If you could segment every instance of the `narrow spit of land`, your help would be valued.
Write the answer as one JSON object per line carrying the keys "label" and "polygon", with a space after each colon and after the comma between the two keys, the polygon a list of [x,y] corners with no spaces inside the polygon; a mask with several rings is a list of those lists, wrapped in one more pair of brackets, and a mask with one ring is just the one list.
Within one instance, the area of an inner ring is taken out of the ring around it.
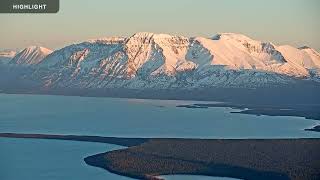
{"label": "narrow spit of land", "polygon": [[166,138],[125,138],[90,136],[62,135],[28,134],[0,133],[0,137],[17,138],[52,139],[96,142],[113,144],[127,146],[128,148],[94,155],[84,158],[85,162],[89,165],[102,168],[114,173],[138,179],[160,179],[156,176],[162,175],[175,174],[185,174],[230,177],[244,179],[254,179],[265,180],[269,179],[282,180],[286,179],[301,180],[315,180],[320,179],[320,139],[188,139]]}
{"label": "narrow spit of land", "polygon": [[307,119],[309,119],[320,120],[320,106],[319,104],[307,105],[270,105],[248,104],[226,103],[217,103],[215,104],[195,104],[183,105],[179,105],[176,107],[187,108],[201,108],[222,107],[228,107],[236,109],[237,109],[241,110],[237,112],[231,112],[234,113],[246,114],[255,115],[279,116],[288,116],[303,117]]}
{"label": "narrow spit of land", "polygon": [[307,131],[311,131],[320,132],[320,125],[318,125],[310,129],[304,129]]}

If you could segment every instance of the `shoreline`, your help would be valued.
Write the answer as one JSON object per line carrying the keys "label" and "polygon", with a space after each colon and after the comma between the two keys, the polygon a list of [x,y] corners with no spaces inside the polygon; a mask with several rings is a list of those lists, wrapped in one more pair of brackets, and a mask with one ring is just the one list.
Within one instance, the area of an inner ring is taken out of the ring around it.
{"label": "shoreline", "polygon": [[306,129],[304,130],[309,131],[320,132],[320,125],[317,125],[311,128]]}
{"label": "shoreline", "polygon": [[[183,103],[174,107],[180,108],[201,109],[205,109],[217,107],[227,107],[240,111],[234,112],[229,113],[234,113],[252,115],[258,116],[262,115],[269,116],[282,116],[301,117],[307,120],[320,120],[320,111],[317,109],[320,109],[320,104],[301,104],[295,105],[289,104],[285,105],[255,104],[246,104],[227,102],[207,100],[182,99],[176,98],[178,99],[158,98],[144,98],[146,99],[140,98],[127,97],[107,96],[101,96],[79,95],[57,94],[35,93],[29,92],[31,93],[11,93],[5,92],[0,90],[0,94],[13,95],[19,95],[52,96],[79,97],[102,98],[122,99],[145,100],[156,100],[183,101],[190,102],[189,104]],[[306,128],[302,130],[309,131],[320,132],[319,124],[312,127]],[[196,103],[190,103],[192,102],[198,102]]]}
{"label": "shoreline", "polygon": [[229,103],[225,102],[227,103],[213,104],[198,104],[180,105],[176,106],[182,108],[200,109],[204,109],[218,107],[230,107],[230,108],[239,110],[239,112],[230,112],[233,113],[244,114],[260,116],[260,115],[273,116],[286,116],[299,117],[303,117],[306,119],[316,120],[320,120],[320,111],[317,109],[320,109],[320,105],[319,104],[313,105],[285,105],[287,106],[281,105],[261,105],[245,104]]}
{"label": "shoreline", "polygon": [[[302,117],[308,120],[320,120],[320,111],[317,109],[320,109],[320,104],[297,104],[299,105],[289,104],[276,105],[268,104],[258,104],[246,103],[248,104],[228,102],[208,100],[187,99],[183,99],[175,98],[177,99],[164,98],[158,97],[160,98],[140,98],[128,97],[106,96],[100,96],[80,95],[58,94],[35,93],[29,92],[31,93],[11,93],[0,91],[0,94],[15,95],[29,95],[52,96],[79,97],[102,98],[124,99],[149,100],[162,100],[181,101],[198,102],[196,103],[191,103],[187,104],[185,103],[175,106],[179,108],[201,109],[205,109],[217,107],[227,107],[239,110],[238,112],[230,112],[233,113],[252,115],[261,116],[259,115],[274,116],[283,116]],[[307,131],[313,131],[320,132],[320,130],[314,129],[319,125],[317,125],[311,129],[304,129]]]}
{"label": "shoreline", "polygon": [[87,164],[95,167],[102,168],[116,174],[133,178],[138,179],[159,180],[159,175],[171,175],[175,174],[196,175],[227,177],[245,179],[259,179],[263,180],[272,179],[280,180],[289,179],[316,179],[320,178],[319,170],[320,170],[320,153],[317,152],[320,148],[320,138],[282,139],[193,139],[171,138],[126,138],[91,136],[64,135],[34,134],[0,133],[0,137],[9,138],[55,139],[60,140],[83,141],[104,143],[120,145],[128,147],[124,149],[116,150],[89,156],[83,159]]}

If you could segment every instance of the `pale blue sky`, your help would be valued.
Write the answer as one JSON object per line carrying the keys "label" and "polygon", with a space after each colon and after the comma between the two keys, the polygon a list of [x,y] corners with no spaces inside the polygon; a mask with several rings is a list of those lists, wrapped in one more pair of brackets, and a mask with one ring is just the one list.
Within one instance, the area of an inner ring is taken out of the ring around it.
{"label": "pale blue sky", "polygon": [[320,0],[60,0],[60,11],[56,14],[0,14],[1,27],[0,28],[0,38],[1,36],[0,48],[21,48],[31,45],[40,45],[51,48],[56,49],[75,42],[80,42],[87,39],[117,35],[122,35],[127,36],[140,31],[175,34],[187,36],[203,36],[210,37],[219,32],[231,32],[242,33],[252,38],[267,41],[271,41],[277,44],[289,44],[295,46],[308,45],[320,51],[320,37],[319,33],[320,25]]}

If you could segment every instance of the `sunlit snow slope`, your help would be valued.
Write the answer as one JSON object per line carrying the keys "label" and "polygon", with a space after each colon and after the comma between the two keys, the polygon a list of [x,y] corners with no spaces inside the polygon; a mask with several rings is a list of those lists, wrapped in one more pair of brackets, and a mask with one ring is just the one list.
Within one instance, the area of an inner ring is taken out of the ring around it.
{"label": "sunlit snow slope", "polygon": [[52,52],[52,51],[46,48],[37,46],[31,46],[26,48],[17,54],[10,62],[10,64],[28,65],[37,64],[41,62],[46,56]]}
{"label": "sunlit snow slope", "polygon": [[114,37],[91,40],[78,44],[74,44],[52,52],[42,47],[30,47],[17,54],[10,63],[19,64],[36,64],[36,70],[31,77],[40,81],[47,87],[97,88],[127,88],[134,89],[153,88],[157,89],[182,88],[225,87],[259,87],[274,84],[285,84],[300,80],[319,81],[320,63],[320,56],[318,52],[308,47],[297,48],[289,46],[277,46],[270,42],[260,42],[240,34],[228,33],[217,34],[211,38],[174,36],[166,34],[157,34],[145,32],[141,32],[128,37]]}

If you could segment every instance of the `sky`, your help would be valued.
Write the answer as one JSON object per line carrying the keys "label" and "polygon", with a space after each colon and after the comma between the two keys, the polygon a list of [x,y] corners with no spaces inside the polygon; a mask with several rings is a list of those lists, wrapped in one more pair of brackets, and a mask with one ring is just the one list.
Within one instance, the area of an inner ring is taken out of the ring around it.
{"label": "sky", "polygon": [[53,49],[59,49],[66,45],[83,41],[89,39],[113,36],[129,36],[137,32],[143,32],[166,33],[191,37],[198,36],[211,37],[217,33],[226,32],[242,33],[254,39],[265,41],[269,41],[279,45],[289,44],[298,47],[306,45],[314,48],[320,52],[320,10],[320,0],[60,0],[60,11],[56,14],[0,14],[0,49],[20,49],[32,45],[38,45]]}

